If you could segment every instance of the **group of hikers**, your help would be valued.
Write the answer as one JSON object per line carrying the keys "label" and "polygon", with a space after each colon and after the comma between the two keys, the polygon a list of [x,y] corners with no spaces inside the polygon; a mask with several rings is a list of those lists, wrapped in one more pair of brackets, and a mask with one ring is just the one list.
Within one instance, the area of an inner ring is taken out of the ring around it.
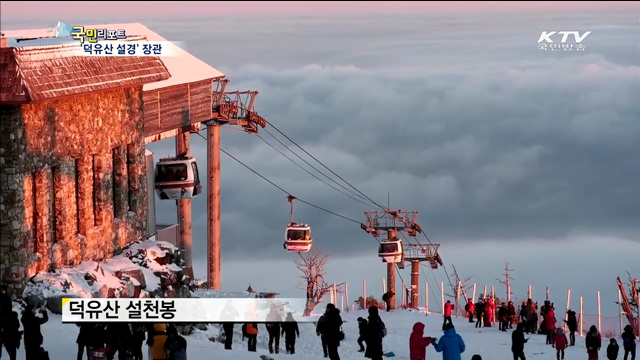
{"label": "group of hikers", "polygon": [[77,360],[82,360],[85,352],[89,360],[98,359],[113,360],[117,353],[119,360],[143,360],[143,347],[145,343],[148,347],[148,359],[155,360],[187,360],[187,340],[180,335],[176,326],[172,324],[158,323],[110,323],[85,323],[77,324],[79,328],[79,333],[76,341],[78,346]]}
{"label": "group of hikers", "polygon": [[[546,336],[546,343],[556,349],[556,360],[564,359],[564,352],[567,347],[575,345],[575,333],[577,329],[577,319],[575,311],[568,310],[565,322],[569,332],[568,339],[563,328],[557,325],[554,304],[547,299],[540,308],[540,313],[538,317],[538,303],[529,299],[522,303],[516,317],[516,310],[513,302],[502,302],[497,311],[497,319],[499,323],[499,330],[504,331],[512,328],[513,323],[517,323],[516,329],[512,334],[512,351],[514,360],[520,359],[525,360],[524,345],[528,340],[524,334],[541,334]],[[477,303],[473,303],[472,299],[468,299],[465,310],[470,323],[474,322],[474,315],[477,320],[474,327],[491,327],[496,309],[492,298],[480,298]],[[602,343],[601,336],[596,326],[592,325],[584,338],[589,360],[597,360]],[[624,360],[628,360],[629,354],[631,360],[635,360],[636,346],[636,338],[632,327],[627,325],[622,334],[624,354]],[[611,338],[606,351],[608,360],[614,360],[618,358],[619,346],[615,338]],[[454,307],[448,300],[444,307],[444,322],[451,321],[451,311]],[[542,317],[541,325],[537,324]]]}
{"label": "group of hikers", "polygon": [[[85,353],[90,360],[113,360],[117,353],[120,360],[142,360],[145,341],[148,348],[148,360],[186,360],[187,341],[173,324],[157,323],[79,323],[77,360],[82,360]],[[531,300],[522,303],[517,314],[512,302],[502,302],[496,312],[493,298],[481,298],[475,305],[470,298],[464,308],[470,324],[476,319],[475,327],[491,327],[496,313],[500,331],[506,331],[517,324],[513,332],[511,349],[514,360],[526,360],[524,349],[529,339],[524,334],[542,334],[546,336],[546,343],[556,349],[556,360],[563,360],[566,347],[575,346],[575,333],[577,329],[577,320],[575,311],[568,310],[565,322],[569,331],[569,338],[562,327],[558,326],[553,303],[547,300],[541,307],[538,316],[538,303]],[[42,348],[43,338],[40,327],[49,320],[45,305],[35,306],[27,302],[19,320],[5,286],[0,286],[0,357],[4,346],[10,360],[15,360],[20,346],[23,341],[26,360],[49,360],[48,353]],[[451,316],[455,306],[448,300],[444,305],[442,330],[444,334],[439,338],[424,336],[425,326],[422,322],[415,322],[409,340],[410,360],[425,360],[427,346],[432,345],[437,352],[442,352],[445,360],[459,360],[465,349],[465,344],[461,336],[457,334]],[[357,342],[364,357],[374,360],[381,360],[385,354],[383,350],[383,340],[387,334],[387,329],[379,314],[378,306],[369,306],[367,319],[361,317],[357,318],[359,335]],[[285,353],[295,354],[295,343],[300,334],[298,324],[289,312],[283,320],[281,308],[273,306],[264,323],[269,336],[268,345],[270,353],[279,354],[280,337],[285,336]],[[316,334],[319,338],[324,357],[333,360],[340,360],[339,345],[346,338],[342,329],[343,321],[339,311],[331,302],[316,324]],[[601,336],[594,324],[586,334],[585,344],[589,360],[597,360],[602,344]],[[627,324],[621,337],[623,341],[624,360],[635,360],[636,348],[636,337],[631,326]],[[258,322],[249,322],[242,325],[243,340],[248,338],[248,351],[256,352],[258,328]],[[222,327],[225,335],[225,349],[232,349],[234,322],[225,322]],[[611,338],[606,350],[608,360],[617,360],[619,351],[617,339]],[[474,355],[471,360],[481,360],[480,355]],[[539,317],[542,321],[538,327]]]}

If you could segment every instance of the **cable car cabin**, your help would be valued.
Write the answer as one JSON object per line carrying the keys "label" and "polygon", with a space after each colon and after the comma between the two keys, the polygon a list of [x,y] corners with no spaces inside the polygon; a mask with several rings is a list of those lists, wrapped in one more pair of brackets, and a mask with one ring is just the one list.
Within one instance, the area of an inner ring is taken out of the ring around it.
{"label": "cable car cabin", "polygon": [[202,192],[202,187],[200,181],[198,168],[195,158],[191,156],[180,156],[173,158],[165,158],[156,163],[155,174],[155,190],[161,200],[170,200],[189,199],[195,197]]}
{"label": "cable car cabin", "polygon": [[285,234],[285,240],[284,247],[287,251],[292,252],[307,252],[311,250],[313,239],[312,241],[311,229],[308,225],[304,224],[290,224],[287,228]]}
{"label": "cable car cabin", "polygon": [[379,257],[386,263],[402,263],[404,255],[403,250],[402,241],[398,238],[396,238],[392,240],[387,239],[381,242],[379,248]]}

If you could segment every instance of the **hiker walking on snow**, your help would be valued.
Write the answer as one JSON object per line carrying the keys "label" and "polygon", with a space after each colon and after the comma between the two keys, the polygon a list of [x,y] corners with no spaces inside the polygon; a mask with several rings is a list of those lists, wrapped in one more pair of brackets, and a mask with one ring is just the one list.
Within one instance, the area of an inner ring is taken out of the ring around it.
{"label": "hiker walking on snow", "polygon": [[564,350],[567,348],[568,342],[567,338],[562,328],[558,327],[555,331],[555,333],[552,338],[552,345],[556,350],[556,356],[557,360],[564,360]]}
{"label": "hiker walking on snow", "polygon": [[375,360],[382,360],[383,355],[382,344],[382,339],[386,336],[387,332],[386,327],[379,315],[379,312],[377,306],[372,306],[368,308],[369,315],[366,336],[366,345],[365,357]]}
{"label": "hiker walking on snow", "polygon": [[96,323],[80,323],[76,324],[79,328],[79,333],[76,342],[78,347],[77,356],[77,360],[82,360],[86,349],[87,358],[90,359],[91,355],[94,351],[104,351],[105,347],[104,335],[104,325]]}
{"label": "hiker walking on snow", "polygon": [[177,328],[173,325],[170,325],[167,331],[168,335],[165,342],[164,347],[165,352],[168,360],[187,360],[187,342],[185,338],[178,334]]}
{"label": "hiker walking on snow", "polygon": [[623,348],[625,352],[624,355],[624,360],[627,360],[628,355],[631,354],[631,360],[635,360],[636,352],[636,339],[633,328],[629,325],[626,325],[623,332],[622,336],[623,342]]}
{"label": "hiker walking on snow", "polygon": [[481,297],[477,303],[476,303],[474,311],[475,310],[476,319],[477,319],[475,327],[478,328],[478,327],[482,327],[482,323],[484,315],[484,303]]}
{"label": "hiker walking on snow", "polygon": [[153,334],[150,346],[152,360],[167,360],[167,355],[165,349],[165,344],[168,336],[167,333],[167,328],[166,324],[162,323],[157,323],[153,325]]}
{"label": "hiker walking on snow", "polygon": [[570,333],[569,334],[569,342],[570,342],[569,346],[575,346],[575,333],[577,330],[577,320],[576,313],[570,309],[567,312],[567,320],[565,320],[566,323]]}
{"label": "hiker walking on snow", "polygon": [[551,344],[552,342],[554,332],[556,329],[556,320],[553,306],[548,304],[545,310],[545,319],[547,334],[546,344]]}
{"label": "hiker walking on snow", "polygon": [[275,339],[275,353],[278,354],[279,352],[280,330],[280,324],[282,321],[277,307],[271,306],[270,312],[267,316],[267,321],[265,324],[268,332],[269,338],[268,344],[270,353],[273,354],[274,350],[273,344]]}
{"label": "hiker walking on snow", "polygon": [[223,330],[225,335],[225,349],[228,350],[232,350],[233,337],[234,323],[232,322],[224,322],[222,325]]}
{"label": "hiker walking on snow", "polygon": [[461,360],[461,354],[465,351],[466,347],[465,343],[460,335],[456,333],[453,323],[448,323],[443,326],[444,334],[434,345],[434,349],[438,352],[443,352],[443,360]]}
{"label": "hiker walking on snow", "polygon": [[607,348],[607,359],[610,360],[617,360],[618,355],[619,351],[619,346],[615,338],[610,338],[610,343]]}
{"label": "hiker walking on snow", "polygon": [[[0,337],[2,340],[1,344],[3,345],[7,352],[10,360],[16,360],[17,350],[20,345],[22,333],[19,329],[20,325],[17,312],[11,311],[7,318],[4,319],[1,328],[0,333]],[[0,355],[2,350],[0,346]]]}
{"label": "hiker walking on snow", "polygon": [[385,303],[386,307],[386,311],[389,312],[391,309],[390,303],[391,299],[395,294],[393,291],[390,290],[383,294],[382,299]]}
{"label": "hiker walking on snow", "polygon": [[467,313],[469,321],[469,323],[473,323],[474,312],[475,308],[475,304],[474,304],[472,299],[468,299],[468,301],[466,305],[465,306],[465,310]]}
{"label": "hiker walking on snow", "polygon": [[365,350],[364,344],[363,344],[366,339],[366,333],[368,324],[367,320],[361,317],[358,317],[357,322],[358,320],[358,324],[359,336],[357,342],[360,348],[361,349],[357,351],[359,352],[364,352]]}
{"label": "hiker walking on snow", "polygon": [[[22,322],[24,334],[24,344],[26,360],[38,360],[38,353],[43,343],[43,336],[41,332],[41,325],[48,321],[48,314],[43,303],[42,307],[36,308],[31,304],[27,304],[23,312],[21,320]],[[36,315],[41,313],[42,317]]]}
{"label": "hiker walking on snow", "polygon": [[133,360],[143,360],[143,354],[142,349],[144,341],[145,341],[146,327],[143,323],[130,323],[129,325],[131,334],[132,334],[130,341],[131,348]]}
{"label": "hiker walking on snow", "polygon": [[420,322],[416,322],[413,327],[413,330],[410,336],[409,342],[410,350],[410,360],[426,360],[426,347],[430,344],[436,345],[436,339],[432,337],[424,337],[424,331],[425,325]]}
{"label": "hiker walking on snow", "polygon": [[598,360],[598,353],[601,347],[601,336],[597,329],[595,325],[592,325],[589,331],[586,336],[585,340],[585,344],[587,349],[588,357],[589,360]]}
{"label": "hiker walking on snow", "polygon": [[525,326],[522,322],[516,325],[516,330],[513,331],[512,336],[512,343],[511,350],[513,354],[513,360],[525,360],[526,358],[524,354],[524,344],[528,342],[529,339],[525,339],[523,331],[525,328]]}
{"label": "hiker walking on snow", "polygon": [[285,347],[286,353],[291,354],[295,354],[295,345],[296,337],[299,337],[299,328],[297,323],[294,319],[291,312],[288,312],[284,323],[282,323],[281,328],[282,328],[281,333],[285,338]]}
{"label": "hiker walking on snow", "polygon": [[444,306],[444,312],[443,327],[447,322],[452,323],[451,315],[453,308],[454,310],[454,305],[451,304],[450,300],[447,300],[447,301]]}
{"label": "hiker walking on snow", "polygon": [[318,322],[316,330],[318,336],[320,336],[323,344],[323,351],[325,351],[325,357],[329,357],[330,360],[340,360],[338,349],[339,344],[341,340],[341,326],[343,322],[339,311],[334,304],[330,303],[326,307],[326,311],[321,317]]}

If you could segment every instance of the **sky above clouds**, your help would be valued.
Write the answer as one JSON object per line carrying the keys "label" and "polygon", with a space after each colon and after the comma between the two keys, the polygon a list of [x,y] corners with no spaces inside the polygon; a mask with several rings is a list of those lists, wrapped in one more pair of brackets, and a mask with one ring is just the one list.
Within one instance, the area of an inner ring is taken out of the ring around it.
{"label": "sky above clouds", "polygon": [[[128,12],[105,9],[102,3],[92,11],[62,4],[45,15],[2,1],[2,29],[44,27],[59,21],[89,23],[115,21],[142,22],[169,40],[184,42],[187,50],[228,75],[231,89],[260,90],[255,109],[266,119],[374,201],[386,205],[389,192],[391,207],[421,211],[418,221],[434,243],[440,243],[445,265],[455,264],[464,277],[472,275],[479,284],[500,287],[495,278],[503,273],[505,260],[510,262],[521,294],[531,282],[540,296],[549,285],[553,294],[564,294],[569,286],[595,311],[595,291],[602,290],[608,300],[616,297],[615,276],[626,278],[625,269],[640,277],[640,102],[639,3],[505,4],[438,3],[418,8],[406,3],[365,6],[370,15],[359,15],[362,9],[352,4],[332,7],[273,4],[267,8],[202,5],[170,5],[142,11],[134,1]],[[223,286],[274,288],[295,296],[295,255],[284,252],[282,242],[289,211],[286,195],[222,154],[222,200]],[[296,202],[295,219],[313,226],[314,244],[332,255],[330,278],[349,281],[354,292],[360,291],[362,278],[372,282],[369,290],[379,294],[386,268],[377,257],[377,243],[356,224]],[[223,129],[221,147],[300,199],[363,222],[365,207],[316,180],[254,136]],[[541,51],[535,45],[542,31],[593,31],[584,41],[585,51]],[[204,275],[206,256],[206,196],[192,200],[195,272]],[[158,222],[175,223],[175,204],[157,200]],[[194,135],[190,140],[204,177],[206,154],[205,141]],[[148,146],[159,159],[175,151],[172,139]],[[423,280],[447,282],[441,268],[425,276]],[[603,309],[614,316],[617,310],[611,301],[603,301]],[[269,134],[263,131],[259,136],[286,152]],[[292,146],[296,152],[331,177],[330,173]],[[272,127],[266,129],[290,146]],[[400,273],[409,281],[409,270]]]}

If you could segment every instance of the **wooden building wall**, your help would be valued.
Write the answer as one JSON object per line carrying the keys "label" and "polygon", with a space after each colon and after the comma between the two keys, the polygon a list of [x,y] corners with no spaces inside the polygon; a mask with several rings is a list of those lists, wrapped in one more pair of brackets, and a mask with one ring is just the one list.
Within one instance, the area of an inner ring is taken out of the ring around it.
{"label": "wooden building wall", "polygon": [[144,111],[144,136],[147,137],[159,134],[171,130],[190,127],[190,125],[202,122],[211,119],[213,95],[213,78],[201,81],[173,86],[166,88],[144,91],[143,93]]}

